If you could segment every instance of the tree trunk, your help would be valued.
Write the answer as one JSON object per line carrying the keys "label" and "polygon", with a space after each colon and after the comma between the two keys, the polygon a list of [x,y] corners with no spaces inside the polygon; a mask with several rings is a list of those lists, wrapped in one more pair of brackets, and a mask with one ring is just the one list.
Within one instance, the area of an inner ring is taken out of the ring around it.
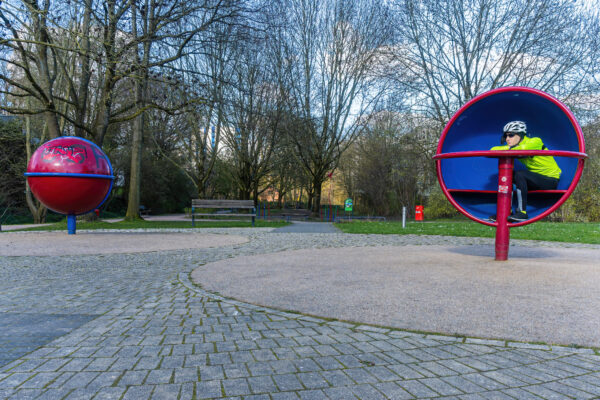
{"label": "tree trunk", "polygon": [[286,191],[278,191],[277,205],[280,209],[284,208],[284,199],[287,193]]}
{"label": "tree trunk", "polygon": [[[142,219],[139,213],[140,203],[141,173],[142,142],[144,119],[144,113],[142,112],[135,120],[133,126],[132,149],[129,192],[128,197],[128,203],[125,220],[131,220]],[[140,89],[136,89],[137,92]]]}
{"label": "tree trunk", "polygon": [[[90,35],[92,7],[92,1],[86,1],[83,21],[82,26],[83,30],[80,60],[80,65],[81,77],[80,79],[77,98],[73,99],[76,104],[77,112],[75,117],[76,121],[75,128],[74,126],[76,136],[83,137],[85,133],[84,128],[86,115],[88,107],[88,102],[89,84],[91,77],[91,60],[89,51],[90,49]],[[101,142],[98,146],[102,146]]]}
{"label": "tree trunk", "polygon": [[34,224],[40,224],[45,222],[47,213],[47,208],[41,203],[33,196],[28,183],[26,183],[26,201],[29,209],[33,217]]}
{"label": "tree trunk", "polygon": [[[129,221],[134,220],[142,220],[140,213],[141,166],[143,133],[145,125],[145,112],[144,108],[146,104],[148,81],[148,69],[152,40],[140,42],[141,47],[137,49],[142,53],[142,57],[137,57],[138,74],[135,80],[135,100],[136,110],[139,114],[135,119],[133,124],[132,145],[132,151],[128,200],[128,204],[125,219]],[[138,11],[134,1],[131,8],[132,18],[132,33],[134,37],[138,37],[137,23]],[[148,25],[148,9],[141,10],[143,33],[146,34],[150,31],[154,32]]]}
{"label": "tree trunk", "polygon": [[314,179],[313,182],[313,196],[312,194],[313,202],[312,206],[313,213],[314,213],[318,214],[320,210],[321,200],[321,198],[322,180],[316,179]]}
{"label": "tree trunk", "polygon": [[255,206],[258,202],[258,182],[254,182],[253,186],[252,201],[253,199]]}
{"label": "tree trunk", "polygon": [[207,192],[206,183],[202,181],[200,181],[197,186],[197,191],[199,200],[200,199],[205,199],[207,198],[206,195]]}
{"label": "tree trunk", "polygon": [[249,188],[245,188],[241,190],[240,191],[240,199],[243,200],[249,200],[251,197],[251,191]]}
{"label": "tree trunk", "polygon": [[[298,208],[299,206],[302,207],[304,206],[303,201],[303,186],[300,186],[300,192],[298,198],[297,198],[295,207]],[[307,203],[307,207],[306,208],[310,209],[310,203]]]}
{"label": "tree trunk", "polygon": [[[136,118],[133,125],[131,166],[130,171],[130,179],[129,186],[128,203],[125,220],[136,220],[143,219],[139,214],[140,202],[141,174],[142,144],[144,123],[144,112],[142,111]],[[140,108],[143,107],[144,81],[136,81],[136,102]]]}
{"label": "tree trunk", "polygon": [[45,118],[45,122],[47,125],[48,134],[51,139],[56,138],[62,136],[62,132],[59,125],[57,115],[55,111],[48,111],[44,113]]}
{"label": "tree trunk", "polygon": [[[47,208],[34,197],[30,189],[28,182],[26,180],[26,192],[25,190],[26,198],[26,202],[36,224],[44,223],[47,213]],[[27,161],[28,163],[32,155],[31,142],[31,117],[26,115],[25,120],[26,146]],[[28,104],[29,106],[29,99]]]}
{"label": "tree trunk", "polygon": [[[38,68],[39,78],[39,85],[43,92],[44,99],[42,102],[46,110],[43,114],[46,125],[50,138],[56,138],[61,136],[61,131],[56,110],[56,105],[53,90],[54,81],[49,63],[50,43],[49,35],[44,14],[48,11],[48,7],[42,10],[37,8],[37,2],[31,4],[34,11],[33,20],[33,27],[35,39],[35,53],[37,57],[36,64]],[[34,14],[39,11],[39,15]],[[22,62],[26,63],[25,58]],[[49,3],[44,4],[48,6]]]}

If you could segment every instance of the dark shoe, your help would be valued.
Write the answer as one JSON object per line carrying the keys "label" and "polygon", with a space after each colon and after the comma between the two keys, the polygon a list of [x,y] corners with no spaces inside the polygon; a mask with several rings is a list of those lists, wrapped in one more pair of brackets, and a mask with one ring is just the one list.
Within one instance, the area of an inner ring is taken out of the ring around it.
{"label": "dark shoe", "polygon": [[493,215],[489,217],[488,216],[488,221],[495,222],[496,222],[497,217],[495,216],[497,215]]}
{"label": "dark shoe", "polygon": [[523,211],[516,211],[516,212],[509,216],[507,220],[510,222],[520,222],[525,221],[529,219],[527,212]]}

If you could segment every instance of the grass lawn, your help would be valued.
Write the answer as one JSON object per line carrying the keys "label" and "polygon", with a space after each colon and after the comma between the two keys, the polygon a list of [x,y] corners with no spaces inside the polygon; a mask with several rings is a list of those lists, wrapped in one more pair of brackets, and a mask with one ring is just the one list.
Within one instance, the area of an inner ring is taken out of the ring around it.
{"label": "grass lawn", "polygon": [[[196,221],[195,227],[192,227],[191,221],[149,221],[142,220],[138,221],[124,221],[112,223],[102,221],[92,222],[77,222],[77,230],[112,229],[185,229],[220,228],[231,228],[236,227],[251,228],[251,221],[225,221]],[[25,229],[21,231],[42,231],[67,230],[67,224],[66,219],[55,224]],[[255,227],[281,227],[289,224],[282,221],[266,221],[257,219],[255,223]]]}
{"label": "grass lawn", "polygon": [[[406,224],[406,229],[402,228],[401,222],[353,222],[336,224],[343,232],[361,234],[411,234],[480,237],[495,237],[495,228],[469,221],[458,221],[440,220],[422,223],[412,222]],[[572,223],[538,222],[524,226],[510,229],[510,237],[516,239],[523,239],[594,244],[600,244],[600,223]]]}

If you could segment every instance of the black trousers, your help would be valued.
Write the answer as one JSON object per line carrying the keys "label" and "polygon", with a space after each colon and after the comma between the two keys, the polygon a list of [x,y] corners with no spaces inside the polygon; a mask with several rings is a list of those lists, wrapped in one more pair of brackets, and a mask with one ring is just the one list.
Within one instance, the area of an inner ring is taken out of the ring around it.
{"label": "black trousers", "polygon": [[527,203],[527,194],[528,190],[553,190],[557,188],[559,181],[559,179],[546,176],[532,172],[528,170],[517,170],[513,172],[513,183],[516,187],[517,206],[517,210],[526,211]]}

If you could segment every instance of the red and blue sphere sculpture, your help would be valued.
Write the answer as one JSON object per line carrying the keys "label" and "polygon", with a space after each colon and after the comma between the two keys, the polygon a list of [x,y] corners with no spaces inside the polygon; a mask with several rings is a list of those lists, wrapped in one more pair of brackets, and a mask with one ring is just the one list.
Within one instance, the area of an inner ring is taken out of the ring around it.
{"label": "red and blue sphere sculpture", "polygon": [[69,229],[69,233],[74,233],[74,224],[75,216],[89,212],[101,206],[108,197],[110,193],[114,179],[111,163],[105,153],[95,144],[88,140],[77,137],[66,136],[50,140],[38,148],[29,161],[26,176],[32,192],[39,201],[51,210],[69,216],[69,225],[73,224],[73,232]]}

